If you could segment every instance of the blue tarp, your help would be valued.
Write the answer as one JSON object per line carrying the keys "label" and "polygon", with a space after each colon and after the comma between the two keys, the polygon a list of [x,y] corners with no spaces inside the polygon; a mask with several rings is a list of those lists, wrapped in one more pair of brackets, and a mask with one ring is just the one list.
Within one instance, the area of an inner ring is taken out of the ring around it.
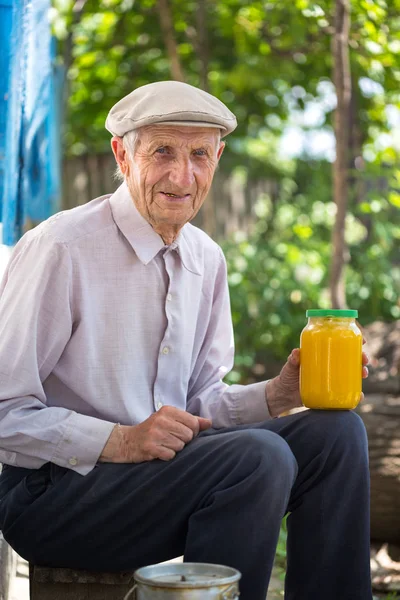
{"label": "blue tarp", "polygon": [[62,73],[54,65],[55,45],[52,39],[48,15],[51,0],[0,0],[0,185],[1,219],[3,226],[3,244],[14,245],[28,225],[43,220],[60,208],[60,93],[62,86]]}

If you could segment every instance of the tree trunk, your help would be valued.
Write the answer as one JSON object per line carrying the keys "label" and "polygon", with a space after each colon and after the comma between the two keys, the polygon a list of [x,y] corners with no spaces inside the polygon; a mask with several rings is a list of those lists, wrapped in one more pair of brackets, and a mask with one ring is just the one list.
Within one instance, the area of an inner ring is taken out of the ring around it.
{"label": "tree trunk", "polygon": [[334,71],[333,75],[337,98],[337,107],[335,111],[334,124],[336,143],[336,158],[333,168],[333,196],[337,207],[337,211],[332,240],[332,258],[330,288],[332,305],[335,308],[344,308],[346,304],[344,281],[344,266],[346,261],[345,252],[345,222],[348,200],[348,140],[351,81],[348,46],[350,21],[349,0],[336,0],[335,29],[333,40],[333,53]]}
{"label": "tree trunk", "polygon": [[196,46],[197,54],[201,64],[200,77],[200,86],[204,91],[208,91],[208,69],[209,57],[208,46],[207,23],[207,0],[198,0],[196,15],[197,21],[197,42]]}
{"label": "tree trunk", "polygon": [[196,22],[196,26],[188,26],[185,31],[186,36],[192,45],[197,59],[200,65],[199,72],[200,87],[205,91],[209,91],[208,79],[209,59],[209,44],[207,26],[207,10],[208,0],[198,0],[196,6],[195,14]]}
{"label": "tree trunk", "polygon": [[172,78],[178,81],[184,81],[183,71],[177,49],[177,44],[175,38],[173,21],[170,6],[167,0],[158,0],[160,23],[161,28],[165,45],[170,62]]}

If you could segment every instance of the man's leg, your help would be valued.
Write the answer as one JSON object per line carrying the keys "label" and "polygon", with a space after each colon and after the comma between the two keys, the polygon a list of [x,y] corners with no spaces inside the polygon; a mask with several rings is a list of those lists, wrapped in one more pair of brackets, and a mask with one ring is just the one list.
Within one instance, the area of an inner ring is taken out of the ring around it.
{"label": "man's leg", "polygon": [[367,440],[364,425],[356,413],[349,411],[316,411],[312,410],[268,422],[264,426],[282,436],[291,448],[298,464],[298,476],[292,491],[288,509],[291,514],[288,518],[288,567],[286,581],[286,600],[371,600],[369,510],[369,474]]}
{"label": "man's leg", "polygon": [[[214,432],[196,438],[170,462],[155,461],[133,465],[101,464],[84,477],[69,470],[48,464],[38,471],[7,469],[0,479],[0,525],[5,537],[20,555],[35,564],[97,570],[127,570],[169,559],[184,553],[186,561],[221,563],[235,567],[243,573],[240,587],[242,600],[265,600],[281,519],[285,512],[297,471],[296,461],[287,443],[277,434],[261,429],[245,429],[240,431]],[[10,491],[5,493],[10,477],[14,477]]]}

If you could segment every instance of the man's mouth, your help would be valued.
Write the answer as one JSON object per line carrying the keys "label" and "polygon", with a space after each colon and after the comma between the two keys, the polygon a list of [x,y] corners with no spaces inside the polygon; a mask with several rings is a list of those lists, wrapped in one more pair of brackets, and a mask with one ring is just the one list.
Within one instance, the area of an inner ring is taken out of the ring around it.
{"label": "man's mouth", "polygon": [[170,198],[183,199],[187,199],[185,198],[189,197],[189,194],[179,195],[174,193],[161,191],[162,194]]}

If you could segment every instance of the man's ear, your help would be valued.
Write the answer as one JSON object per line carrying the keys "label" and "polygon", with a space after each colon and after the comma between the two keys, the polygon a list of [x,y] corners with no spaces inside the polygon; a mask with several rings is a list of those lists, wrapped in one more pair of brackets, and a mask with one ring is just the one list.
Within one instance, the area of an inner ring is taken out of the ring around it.
{"label": "man's ear", "polygon": [[225,142],[220,142],[220,145],[217,154],[217,156],[218,162],[224,150],[225,146]]}
{"label": "man's ear", "polygon": [[128,165],[128,156],[123,144],[122,137],[114,136],[111,140],[111,145],[115,159],[123,175],[127,175]]}

